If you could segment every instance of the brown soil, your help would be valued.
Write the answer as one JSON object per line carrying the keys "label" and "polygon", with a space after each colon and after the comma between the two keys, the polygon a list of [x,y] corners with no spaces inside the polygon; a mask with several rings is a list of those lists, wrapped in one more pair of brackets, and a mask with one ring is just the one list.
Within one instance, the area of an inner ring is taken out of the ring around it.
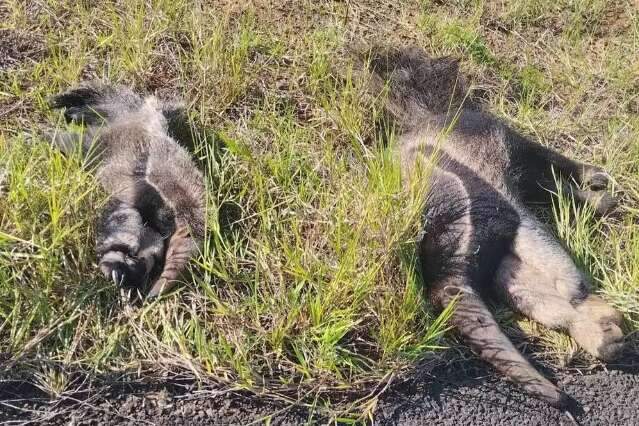
{"label": "brown soil", "polygon": [[42,58],[45,52],[42,41],[34,35],[30,34],[26,31],[22,31],[5,29],[0,31],[0,71],[15,67],[28,60],[35,62]]}

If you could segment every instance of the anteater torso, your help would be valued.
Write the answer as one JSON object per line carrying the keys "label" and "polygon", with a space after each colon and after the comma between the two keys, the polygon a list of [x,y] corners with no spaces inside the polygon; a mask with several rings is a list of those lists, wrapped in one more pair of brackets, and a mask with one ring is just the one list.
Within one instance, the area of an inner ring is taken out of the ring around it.
{"label": "anteater torso", "polygon": [[103,129],[100,134],[101,163],[97,175],[104,189],[126,203],[137,206],[144,220],[166,238],[170,237],[175,230],[177,219],[176,214],[185,216],[184,221],[194,228],[193,232],[200,240],[203,236],[204,196],[203,178],[199,170],[195,168],[188,152],[167,135],[163,117],[155,111],[153,106],[144,105],[139,111],[115,120],[113,124]]}
{"label": "anteater torso", "polygon": [[512,150],[508,140],[509,129],[496,120],[478,111],[463,111],[452,124],[444,115],[426,119],[417,130],[404,134],[400,143],[401,162],[409,167],[421,156],[428,162],[432,157],[436,164],[430,182],[430,188],[424,214],[424,238],[421,246],[424,270],[427,280],[433,282],[440,274],[449,273],[453,269],[466,276],[473,277],[471,281],[480,292],[487,290],[503,256],[509,251],[525,210],[518,195],[520,168],[512,160]]}

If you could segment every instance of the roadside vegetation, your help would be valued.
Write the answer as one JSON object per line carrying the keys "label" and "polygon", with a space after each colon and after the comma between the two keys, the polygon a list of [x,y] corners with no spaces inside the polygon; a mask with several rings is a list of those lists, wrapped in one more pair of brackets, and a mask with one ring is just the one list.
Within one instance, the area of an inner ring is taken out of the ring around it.
{"label": "roadside vegetation", "polygon": [[[299,1],[259,2],[164,0],[138,1],[5,0],[0,6],[0,170],[0,239],[0,367],[5,377],[28,377],[53,397],[76,390],[86,374],[100,378],[127,375],[132,380],[194,377],[201,384],[241,389],[294,402],[324,407],[331,416],[370,415],[377,393],[421,359],[441,356],[443,348],[457,345],[445,322],[446,314],[436,316],[425,301],[414,253],[427,174],[417,187],[403,190],[399,167],[393,155],[394,136],[380,129],[380,103],[366,95],[361,79],[353,78],[351,46],[363,43],[417,44],[436,55],[456,55],[484,106],[526,134],[573,157],[606,167],[615,179],[615,191],[622,201],[619,216],[599,220],[561,195],[547,219],[604,296],[626,314],[626,326],[632,341],[639,323],[639,6],[631,1],[578,0],[492,1]],[[142,91],[185,100],[195,127],[196,155],[208,174],[208,241],[189,281],[167,297],[139,308],[123,305],[115,288],[97,274],[93,247],[95,214],[106,199],[79,156],[64,158],[41,139],[42,130],[64,126],[59,116],[47,109],[47,97],[91,77],[131,85]],[[531,333],[539,356],[560,364],[592,362],[566,337],[499,310],[500,317],[514,334]]]}

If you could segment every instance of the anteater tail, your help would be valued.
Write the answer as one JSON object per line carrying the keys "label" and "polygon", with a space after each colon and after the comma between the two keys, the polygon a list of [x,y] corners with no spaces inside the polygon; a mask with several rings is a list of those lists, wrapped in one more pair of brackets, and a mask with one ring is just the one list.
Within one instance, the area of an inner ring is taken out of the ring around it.
{"label": "anteater tail", "polygon": [[449,113],[454,115],[461,104],[465,101],[466,91],[465,86],[458,72],[458,60],[449,57],[431,58],[421,49],[417,48],[400,49],[381,47],[374,47],[365,51],[364,56],[369,68],[373,75],[372,82],[373,89],[380,92],[388,86],[388,95],[386,103],[386,108],[403,127],[408,128],[415,127],[424,118],[435,115],[440,115]]}

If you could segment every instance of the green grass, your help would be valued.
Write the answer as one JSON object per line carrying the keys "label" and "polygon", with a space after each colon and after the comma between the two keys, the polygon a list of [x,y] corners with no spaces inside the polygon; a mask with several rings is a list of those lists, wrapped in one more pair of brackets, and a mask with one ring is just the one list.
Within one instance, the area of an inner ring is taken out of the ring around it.
{"label": "green grass", "polygon": [[[445,325],[425,303],[413,253],[426,178],[409,191],[403,189],[391,135],[381,135],[376,127],[380,112],[348,70],[351,59],[346,52],[352,42],[365,40],[420,44],[435,54],[454,54],[462,59],[462,69],[479,88],[486,108],[509,121],[521,131],[576,158],[608,168],[623,199],[623,218],[598,221],[563,198],[552,216],[556,231],[607,299],[625,313],[629,333],[639,328],[639,152],[638,85],[639,17],[631,1],[610,5],[603,1],[537,1],[373,2],[297,2],[296,8],[252,8],[229,5],[205,6],[187,0],[107,2],[93,7],[90,2],[48,0],[29,4],[10,0],[0,7],[0,29],[19,31],[34,48],[0,73],[0,164],[9,171],[4,195],[0,195],[0,359],[8,359],[14,373],[31,377],[54,396],[71,386],[71,373],[189,374],[199,380],[313,403],[361,415],[374,405],[366,398],[351,406],[330,405],[335,391],[367,395],[373,386],[450,343]],[[93,220],[105,197],[78,157],[64,158],[40,141],[41,129],[59,127],[60,119],[46,108],[46,98],[86,77],[104,78],[168,96],[180,96],[187,102],[193,121],[203,128],[197,156],[206,164],[209,214],[207,243],[193,270],[193,278],[176,293],[140,309],[119,305],[117,290],[95,273]],[[565,363],[582,354],[567,337],[527,324],[545,351],[559,354]]]}

